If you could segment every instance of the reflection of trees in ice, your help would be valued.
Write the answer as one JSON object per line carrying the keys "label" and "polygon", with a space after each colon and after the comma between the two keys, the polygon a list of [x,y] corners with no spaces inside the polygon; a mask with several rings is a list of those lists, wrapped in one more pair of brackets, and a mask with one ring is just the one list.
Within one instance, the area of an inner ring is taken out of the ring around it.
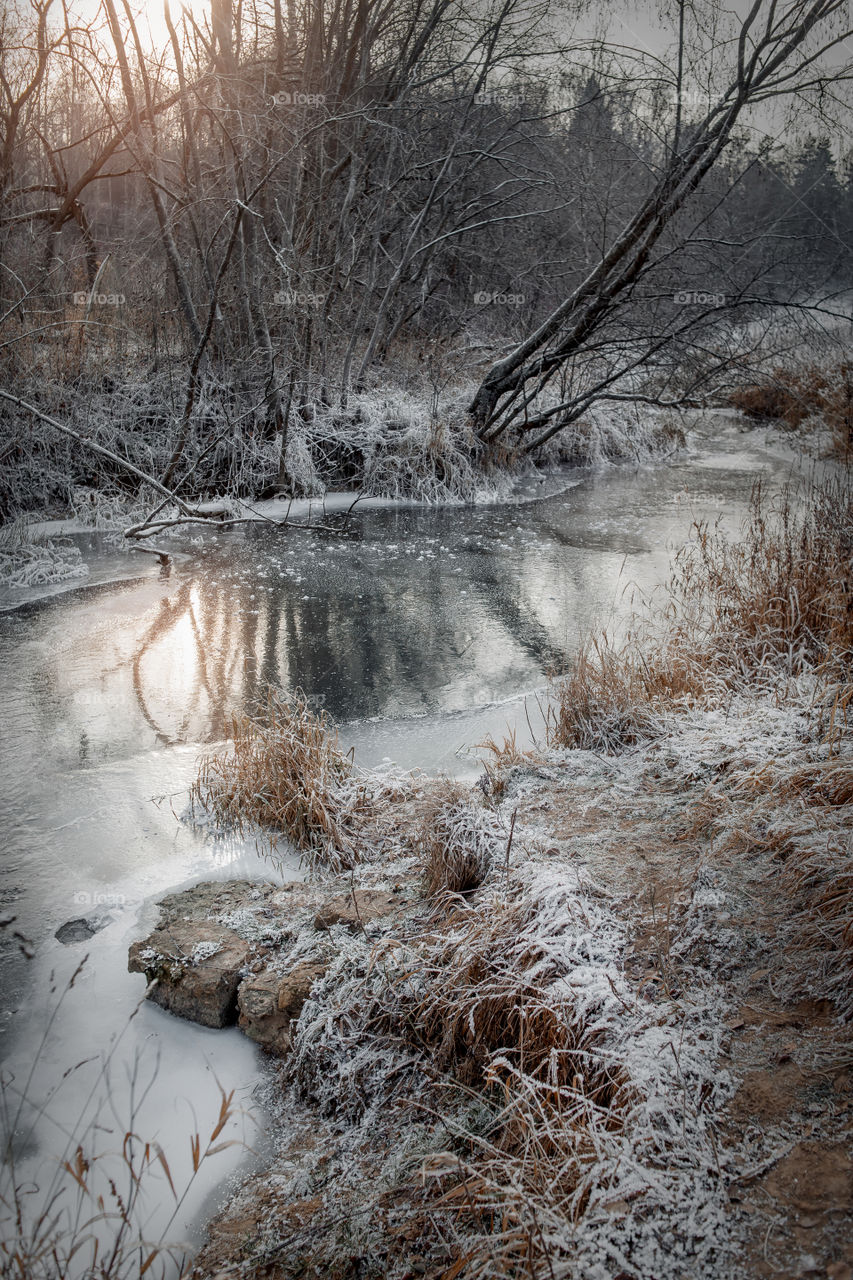
{"label": "reflection of trees in ice", "polygon": [[338,719],[437,707],[440,691],[461,677],[493,687],[502,670],[548,671],[564,665],[565,649],[555,642],[525,589],[524,574],[503,580],[494,561],[481,557],[451,577],[438,555],[413,567],[410,558],[364,553],[360,567],[354,567],[352,550],[346,549],[332,563],[332,581],[310,587],[308,578],[298,584],[237,572],[225,585],[206,575],[182,584],[160,606],[135,643],[130,665],[134,697],[144,720],[162,743],[221,738],[228,710],[259,708],[269,684],[285,691],[301,688],[310,696],[320,697]]}

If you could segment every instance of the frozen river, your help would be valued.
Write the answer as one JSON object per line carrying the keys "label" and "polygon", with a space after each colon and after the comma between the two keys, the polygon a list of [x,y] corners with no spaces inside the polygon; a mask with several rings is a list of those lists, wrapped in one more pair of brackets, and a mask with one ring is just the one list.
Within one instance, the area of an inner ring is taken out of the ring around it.
{"label": "frozen river", "polygon": [[[475,743],[512,725],[522,741],[538,723],[535,701],[523,700],[569,663],[581,637],[596,625],[617,630],[633,602],[666,579],[671,551],[685,540],[695,518],[737,523],[758,475],[778,484],[791,472],[791,457],[723,415],[710,415],[674,464],[567,477],[556,495],[497,506],[357,510],[338,533],[245,527],[186,544],[166,577],[146,557],[123,555],[93,536],[78,539],[95,576],[125,575],[127,581],[82,588],[19,609],[7,590],[0,618],[3,824],[0,911],[15,920],[2,931],[0,1022],[7,1109],[30,1072],[29,1097],[41,1105],[21,1110],[12,1146],[22,1174],[42,1189],[94,1119],[103,1149],[116,1148],[129,1127],[166,1149],[175,1183],[190,1172],[190,1133],[213,1126],[223,1085],[243,1107],[223,1135],[262,1145],[252,1113],[263,1066],[256,1048],[235,1031],[215,1032],[180,1022],[147,1002],[131,1020],[142,993],[140,976],[126,974],[127,948],[153,923],[155,898],[168,889],[211,877],[300,875],[295,856],[276,873],[248,841],[208,840],[180,819],[201,750],[222,738],[227,713],[259,705],[268,684],[305,691],[339,723],[344,743],[365,766],[390,758],[403,767],[476,775]],[[171,1235],[189,1239],[245,1154],[236,1145],[214,1158],[168,1225]],[[63,945],[54,934],[69,919],[95,916],[109,922],[88,940]],[[148,1235],[155,1239],[173,1212],[163,1175],[151,1199]],[[109,1054],[109,1107],[101,1064]],[[53,1013],[82,957],[89,958]]]}

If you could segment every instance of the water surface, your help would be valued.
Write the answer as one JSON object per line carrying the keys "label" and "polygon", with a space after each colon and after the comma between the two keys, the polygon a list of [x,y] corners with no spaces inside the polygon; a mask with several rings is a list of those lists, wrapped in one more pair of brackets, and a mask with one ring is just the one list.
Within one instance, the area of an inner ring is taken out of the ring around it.
{"label": "water surface", "polygon": [[[20,610],[6,591],[0,616],[0,691],[5,719],[0,751],[3,839],[0,910],[17,918],[2,934],[0,1014],[6,1069],[21,1078],[41,1043],[33,1091],[45,1095],[68,1067],[83,1057],[100,1058],[121,1034],[111,1070],[116,1113],[130,1105],[133,1063],[161,1061],[160,1071],[137,1117],[137,1129],[164,1141],[179,1135],[186,1167],[189,1132],[218,1109],[218,1080],[248,1102],[261,1069],[256,1049],[236,1032],[216,1033],[182,1023],[147,1003],[127,1025],[141,993],[141,977],[125,973],[127,946],[152,924],[154,898],[174,886],[213,876],[274,875],[249,841],[209,840],[180,820],[201,749],[223,738],[228,715],[262,705],[269,684],[285,691],[300,688],[339,723],[343,742],[365,766],[390,758],[402,766],[472,776],[479,769],[472,745],[512,725],[523,742],[538,725],[536,707],[523,699],[568,665],[582,637],[597,625],[618,631],[633,603],[666,579],[671,551],[685,541],[694,519],[738,521],[756,476],[777,485],[791,472],[791,456],[723,415],[709,415],[684,456],[672,465],[617,469],[567,478],[557,495],[505,506],[359,510],[336,532],[248,527],[185,541],[169,573],[92,535],[79,539],[97,580],[126,574],[131,580],[78,588]],[[19,1137],[31,1168],[57,1149],[60,1126],[43,1118]],[[53,934],[68,919],[95,914],[110,923],[87,942],[64,947]],[[52,1107],[61,1124],[83,1107],[92,1075],[72,1075]],[[203,1178],[176,1226],[189,1233],[217,1177]],[[41,1045],[48,1010],[85,954],[89,959]],[[237,1150],[221,1158],[220,1174],[237,1165]],[[299,875],[294,856],[279,874]],[[27,938],[25,959],[13,928]]]}

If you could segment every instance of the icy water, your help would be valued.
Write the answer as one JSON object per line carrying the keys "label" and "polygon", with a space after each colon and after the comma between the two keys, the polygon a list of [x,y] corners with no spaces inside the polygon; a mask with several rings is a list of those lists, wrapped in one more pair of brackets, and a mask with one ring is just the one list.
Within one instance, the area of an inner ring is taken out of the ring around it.
{"label": "icy water", "polygon": [[[77,1117],[98,1116],[101,1147],[116,1147],[129,1126],[165,1147],[176,1182],[189,1172],[190,1133],[214,1125],[222,1084],[245,1109],[223,1134],[259,1144],[249,1111],[263,1069],[255,1048],[235,1031],[213,1032],[182,1023],[147,1003],[129,1020],[142,994],[142,978],[126,973],[127,948],[155,919],[154,899],[168,889],[204,878],[275,874],[249,842],[207,840],[180,820],[201,748],[222,738],[228,713],[258,705],[268,684],[304,691],[339,722],[343,741],[365,766],[390,758],[402,766],[473,776],[479,770],[473,744],[512,725],[522,742],[539,723],[533,693],[568,663],[582,635],[598,624],[617,630],[638,595],[649,593],[666,577],[671,551],[685,540],[695,517],[737,524],[757,475],[779,484],[791,472],[791,457],[725,416],[711,416],[675,464],[568,477],[557,496],[478,508],[357,510],[339,533],[244,528],[188,544],[166,577],[143,556],[122,555],[91,538],[79,539],[97,580],[123,574],[132,580],[91,585],[19,609],[6,591],[0,616],[0,695],[4,713],[0,752],[3,831],[0,912],[16,919],[2,931],[0,1011],[8,1104],[32,1068],[31,1097],[41,1100],[58,1087],[42,1116],[23,1109],[14,1147],[22,1170],[42,1187],[60,1152],[75,1150]],[[235,1145],[204,1170],[169,1228],[171,1236],[189,1237],[245,1154]],[[87,941],[63,945],[54,932],[69,919],[97,916],[109,923]],[[151,1203],[150,1239],[168,1220],[169,1187],[161,1176]],[[97,1073],[106,1054],[113,1113],[105,1112]],[[51,1012],[83,957],[89,957],[50,1022]],[[277,874],[286,878],[300,875],[295,856]],[[61,1079],[83,1058],[93,1062]]]}

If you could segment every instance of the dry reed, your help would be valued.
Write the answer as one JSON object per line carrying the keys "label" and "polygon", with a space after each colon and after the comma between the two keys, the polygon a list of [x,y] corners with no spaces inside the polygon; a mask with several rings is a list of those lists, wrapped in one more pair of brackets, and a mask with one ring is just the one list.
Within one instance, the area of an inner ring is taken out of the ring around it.
{"label": "dry reed", "polygon": [[556,746],[615,751],[660,733],[664,714],[694,706],[723,706],[733,693],[779,686],[783,679],[813,672],[822,682],[821,700],[831,716],[842,722],[849,704],[853,658],[853,486],[848,476],[810,485],[803,494],[788,489],[772,504],[759,484],[753,490],[749,512],[737,538],[730,538],[720,529],[697,523],[693,538],[676,555],[665,604],[650,609],[618,647],[605,636],[592,638],[580,652],[570,676],[556,685],[548,717],[548,742]]}
{"label": "dry reed", "polygon": [[756,700],[789,709],[807,724],[788,761],[743,762],[694,809],[693,835],[701,829],[745,857],[757,852],[774,860],[773,880],[788,897],[790,948],[800,956],[793,982],[801,994],[828,994],[844,1016],[853,1016],[853,773],[850,713],[853,697],[853,485],[848,475],[786,491],[773,503],[757,485],[739,538],[697,525],[694,538],[676,556],[665,605],[639,619],[627,641],[617,648],[604,639],[589,642],[568,678],[557,685],[548,723],[550,746],[618,751],[671,728],[673,714],[695,705],[728,712],[737,698],[740,714]]}
{"label": "dry reed", "polygon": [[[220,1088],[220,1110],[206,1138],[198,1129],[188,1134],[191,1169],[180,1178],[160,1143],[139,1136],[137,1114],[122,1116],[117,1128],[105,1122],[108,1114],[118,1115],[111,1094],[110,1065],[122,1035],[114,1038],[77,1114],[56,1115],[56,1100],[65,1082],[87,1068],[88,1058],[67,1069],[45,1098],[35,1095],[32,1069],[19,1080],[7,1067],[0,1078],[0,1274],[3,1280],[131,1280],[144,1275],[161,1280],[187,1274],[188,1245],[169,1240],[203,1164],[236,1142],[223,1135],[236,1111],[233,1094]],[[48,1018],[34,1060],[43,1056],[53,1034],[56,1014],[87,963],[85,958],[74,972]],[[57,1148],[42,1159],[34,1174],[31,1159],[41,1140],[36,1127],[44,1118],[53,1122],[52,1133],[59,1136]],[[128,1079],[141,1096],[156,1084],[156,1076],[141,1082],[139,1060],[129,1064]],[[159,1231],[152,1231],[151,1208],[153,1198],[171,1208]]]}
{"label": "dry reed", "polygon": [[315,713],[300,690],[286,701],[270,688],[263,716],[233,715],[227,728],[231,747],[205,756],[192,789],[192,803],[211,811],[222,824],[240,829],[251,822],[268,831],[273,839],[282,834],[299,849],[337,870],[349,869],[360,859],[358,825],[375,810],[367,785],[355,778],[351,758],[341,751],[336,731],[325,712]]}

